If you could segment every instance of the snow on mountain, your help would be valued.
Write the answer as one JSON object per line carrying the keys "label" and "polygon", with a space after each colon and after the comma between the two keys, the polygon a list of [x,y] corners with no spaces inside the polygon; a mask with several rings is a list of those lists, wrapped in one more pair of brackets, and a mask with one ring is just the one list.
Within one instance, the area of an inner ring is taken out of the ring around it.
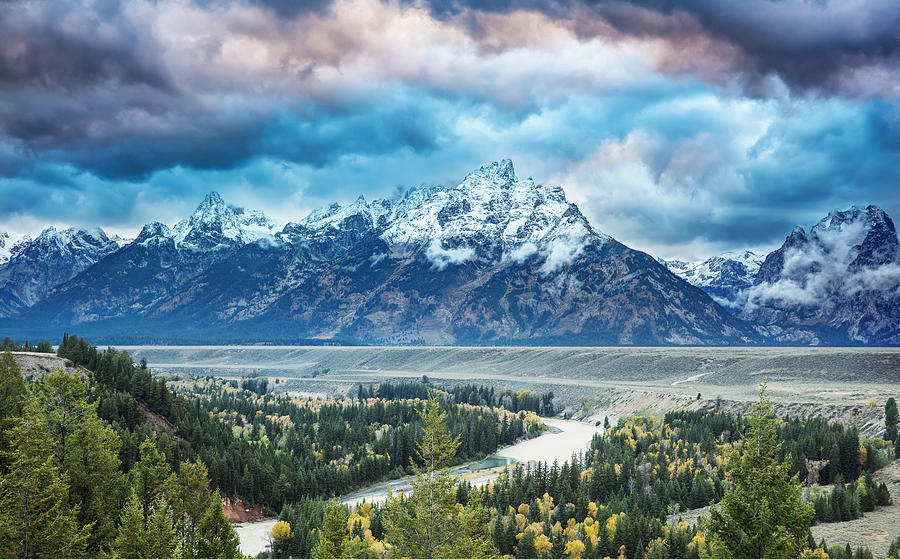
{"label": "snow on mountain", "polygon": [[24,245],[31,241],[30,236],[6,232],[0,232],[0,266],[8,262],[15,253],[22,249]]}
{"label": "snow on mountain", "polygon": [[589,242],[604,240],[610,238],[593,230],[576,206],[568,202],[562,188],[535,184],[532,179],[517,180],[512,162],[506,159],[482,167],[466,176],[457,186],[448,188],[431,186],[412,189],[400,197],[368,203],[362,196],[347,206],[335,204],[312,213],[292,230],[319,233],[338,230],[347,224],[372,230],[387,244],[393,257],[401,258],[423,250],[435,268],[439,270],[473,260],[488,262],[522,262],[534,256],[543,260],[542,272],[550,273],[573,261]]}
{"label": "snow on mountain", "polygon": [[119,248],[100,228],[58,230],[54,227],[49,227],[33,240],[25,238],[13,248],[8,259],[0,265],[0,316],[10,316],[18,313],[40,300],[54,287],[68,280]]}
{"label": "snow on mountain", "polygon": [[747,299],[747,292],[752,286],[765,257],[750,250],[730,251],[703,261],[688,262],[675,260],[660,260],[671,271],[689,283],[704,290],[717,302],[732,312],[738,312],[743,309]]}
{"label": "snow on mountain", "polygon": [[[346,205],[332,204],[277,232],[277,243],[252,243],[236,249],[179,285],[174,295],[159,293],[147,304],[141,303],[142,325],[153,319],[197,329],[210,328],[286,333],[293,336],[325,338],[337,336],[375,343],[481,343],[502,340],[543,340],[549,343],[723,343],[752,340],[758,335],[698,290],[675,278],[647,254],[633,250],[592,229],[576,206],[566,201],[563,190],[516,178],[511,161],[503,160],[473,171],[456,185],[417,187],[395,198],[369,201],[361,197]],[[126,313],[138,307],[123,300],[120,307]]]}
{"label": "snow on mountain", "polygon": [[276,233],[275,225],[261,212],[228,206],[217,192],[211,191],[204,199],[192,215],[176,224],[171,233],[176,247],[192,250],[218,250],[224,248],[232,248],[236,245],[244,245],[266,237],[271,237]]}
{"label": "snow on mountain", "polygon": [[120,236],[116,234],[109,238],[121,248],[129,244],[134,241],[134,238],[125,238]]}
{"label": "snow on mountain", "polygon": [[769,254],[761,267],[755,283],[748,293],[748,301],[742,316],[762,324],[776,326],[809,326],[829,329],[847,336],[851,341],[866,343],[900,343],[900,245],[894,225],[889,216],[880,208],[871,205],[864,208],[854,206],[845,211],[834,210],[811,228],[808,234],[802,227],[795,227],[781,248]]}

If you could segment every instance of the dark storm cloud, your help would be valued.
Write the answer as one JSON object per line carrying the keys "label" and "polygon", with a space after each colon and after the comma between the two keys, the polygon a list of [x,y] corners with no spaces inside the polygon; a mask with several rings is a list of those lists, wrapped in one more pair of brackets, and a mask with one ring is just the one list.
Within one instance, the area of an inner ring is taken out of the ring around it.
{"label": "dark storm cloud", "polygon": [[158,57],[159,47],[152,38],[149,30],[133,24],[129,18],[123,17],[118,4],[112,2],[98,3],[89,9],[79,3],[25,2],[0,2],[0,35],[3,39],[0,48],[0,90],[13,90],[27,88],[57,88],[60,94],[75,94],[79,88],[100,83],[139,84],[155,89],[170,90],[173,86],[169,76]]}
{"label": "dark storm cloud", "polygon": [[389,195],[396,188],[431,182],[450,183],[489,160],[512,156],[521,175],[561,184],[597,227],[638,248],[698,243],[738,246],[780,241],[793,224],[813,222],[831,208],[875,202],[900,215],[900,156],[898,38],[900,2],[830,3],[688,0],[681,2],[463,1],[399,4],[374,0],[313,1],[249,0],[234,2],[149,0],[0,3],[0,221],[106,223],[137,228],[147,220],[180,218],[212,187],[231,194],[252,192],[239,202],[292,220],[315,204]]}
{"label": "dark storm cloud", "polygon": [[[792,88],[802,91],[814,89],[855,93],[869,85],[877,91],[879,83],[859,84],[853,82],[886,80],[884,85],[896,88],[898,84],[896,72],[900,71],[900,2],[893,0],[850,1],[770,0],[731,1],[711,0],[635,0],[628,2],[597,0],[559,0],[548,2],[532,0],[432,0],[429,5],[436,16],[447,20],[470,12],[509,13],[516,10],[536,11],[555,19],[568,22],[575,31],[583,36],[608,35],[611,28],[626,37],[655,37],[671,41],[675,59],[681,50],[685,56],[696,56],[698,52],[689,50],[691,43],[702,42],[705,36],[736,48],[731,66],[751,93],[765,94],[765,76],[776,74]],[[702,66],[703,61],[679,60],[673,65],[680,69]],[[704,45],[711,51],[700,55],[706,57],[723,56],[715,44]],[[874,73],[858,76],[853,74],[860,69],[871,69]],[[727,81],[736,75],[705,76]]]}

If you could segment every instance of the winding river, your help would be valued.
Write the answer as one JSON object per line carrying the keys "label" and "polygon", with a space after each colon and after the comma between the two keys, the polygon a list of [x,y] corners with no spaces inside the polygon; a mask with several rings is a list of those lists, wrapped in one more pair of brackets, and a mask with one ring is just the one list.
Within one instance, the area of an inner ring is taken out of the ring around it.
{"label": "winding river", "polygon": [[[464,478],[475,485],[482,485],[495,479],[504,465],[520,462],[563,462],[570,459],[573,454],[586,451],[594,435],[603,432],[603,428],[579,421],[550,418],[543,418],[544,423],[551,427],[550,431],[534,439],[528,440],[503,448],[493,455],[481,461],[452,468],[454,474]],[[254,556],[268,548],[270,531],[277,519],[268,519],[262,521],[235,525],[241,544],[241,552],[247,555]],[[382,483],[342,496],[341,501],[353,507],[362,501],[381,503],[385,501],[389,492],[408,492],[410,488],[408,477]],[[610,415],[610,421],[615,422],[615,418]]]}

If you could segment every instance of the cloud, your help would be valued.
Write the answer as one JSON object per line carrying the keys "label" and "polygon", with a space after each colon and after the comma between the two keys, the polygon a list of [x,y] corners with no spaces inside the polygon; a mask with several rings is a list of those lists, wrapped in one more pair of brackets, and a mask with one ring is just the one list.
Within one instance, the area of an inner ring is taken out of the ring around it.
{"label": "cloud", "polygon": [[680,0],[675,2],[659,0],[565,0],[554,2],[536,2],[532,0],[432,0],[428,5],[437,18],[468,22],[473,33],[490,41],[491,18],[481,14],[514,14],[521,11],[541,13],[553,21],[563,22],[581,37],[597,37],[607,40],[631,41],[638,39],[657,42],[659,70],[677,73],[689,73],[724,84],[735,83],[752,94],[766,95],[778,86],[769,79],[775,77],[796,91],[819,90],[874,96],[896,97],[900,92],[900,36],[895,32],[900,24],[900,6],[893,0],[834,0],[820,3],[802,0],[722,2],[718,0]]}
{"label": "cloud", "polygon": [[796,305],[817,307],[830,300],[838,293],[843,297],[850,297],[860,292],[880,292],[886,297],[900,295],[900,262],[887,262],[877,266],[858,268],[851,266],[868,232],[866,224],[863,220],[854,220],[833,228],[823,227],[821,223],[812,230],[809,242],[785,249],[783,268],[776,282],[761,282],[749,289],[745,312],[752,312],[760,307],[790,308]]}
{"label": "cloud", "polygon": [[427,183],[453,183],[483,163],[511,155],[525,175],[561,185],[594,225],[629,245],[669,257],[694,258],[741,246],[771,248],[796,223],[816,219],[827,207],[876,203],[899,215],[900,135],[894,25],[895,3],[878,0],[868,3],[743,2],[733,6],[698,0],[679,2],[418,2],[343,0],[310,2],[138,0],[122,3],[83,0],[68,3],[11,1],[0,5],[0,221],[31,230],[45,224],[108,224],[123,234],[154,218],[174,224],[213,187],[235,203],[264,209],[279,221],[297,220],[312,208],[335,201],[389,196],[398,188]]}
{"label": "cloud", "polygon": [[553,239],[548,243],[545,249],[546,254],[545,261],[539,269],[539,272],[544,275],[549,275],[570,264],[582,253],[585,245],[584,236],[573,235],[571,236],[560,236]]}
{"label": "cloud", "polygon": [[469,247],[444,248],[439,240],[433,238],[426,250],[426,256],[432,263],[432,267],[438,270],[442,270],[451,265],[458,265],[474,258],[475,254],[475,250]]}
{"label": "cloud", "polygon": [[516,263],[521,264],[537,253],[538,249],[534,243],[530,242],[526,242],[503,256],[504,258]]}

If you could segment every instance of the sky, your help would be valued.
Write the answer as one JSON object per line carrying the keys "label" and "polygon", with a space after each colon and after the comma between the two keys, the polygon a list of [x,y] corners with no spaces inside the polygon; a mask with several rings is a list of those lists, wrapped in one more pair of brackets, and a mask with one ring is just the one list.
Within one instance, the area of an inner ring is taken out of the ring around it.
{"label": "sky", "polygon": [[798,225],[810,226],[833,209],[876,204],[900,218],[900,2],[893,0],[637,0],[632,2],[563,0],[433,0],[429,1],[329,0],[5,1],[0,7],[0,230],[34,234],[46,226],[101,226],[109,232],[133,236],[150,220],[173,223],[190,213],[208,191],[217,190],[231,204],[264,210],[278,223],[296,220],[327,203],[387,197],[417,184],[455,184],[470,171],[494,160],[511,157],[519,176],[561,186],[596,228],[632,247],[666,258],[696,259],[735,249],[772,250]]}

